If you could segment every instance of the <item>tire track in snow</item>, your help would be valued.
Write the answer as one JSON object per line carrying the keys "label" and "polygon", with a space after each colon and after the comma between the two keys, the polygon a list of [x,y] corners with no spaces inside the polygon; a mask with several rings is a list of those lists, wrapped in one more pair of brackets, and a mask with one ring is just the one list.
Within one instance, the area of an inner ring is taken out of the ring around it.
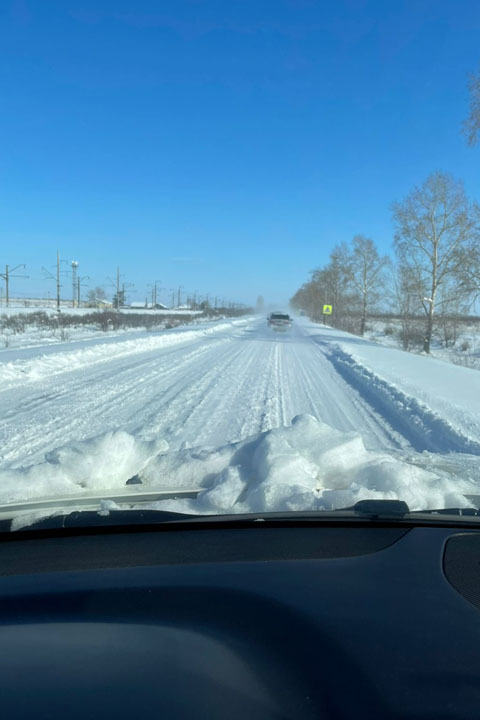
{"label": "tire track in snow", "polygon": [[[181,367],[185,370],[192,366],[196,368],[201,357],[210,353],[221,345],[230,344],[230,338],[203,344],[189,352],[178,348],[158,357],[150,352],[146,357],[131,359],[121,358],[126,365],[118,367],[119,362],[117,358],[109,369],[97,368],[81,372],[73,370],[60,386],[55,385],[46,394],[44,389],[45,381],[38,381],[35,386],[40,386],[40,397],[31,399],[28,394],[33,388],[26,389],[27,397],[16,402],[12,396],[18,397],[18,390],[8,391],[0,395],[0,411],[7,407],[0,425],[0,459],[10,462],[23,457],[27,447],[29,457],[42,452],[46,449],[62,445],[71,438],[83,439],[110,429],[126,429],[136,411],[146,403],[157,386],[165,383],[169,386],[171,376],[179,374],[179,356],[182,361]],[[37,420],[37,414],[43,418],[40,426]],[[12,418],[14,422],[12,434],[11,425]]]}
{"label": "tire track in snow", "polygon": [[[163,398],[152,402],[151,416],[153,423],[153,434],[160,434],[175,448],[184,441],[193,442],[201,439],[204,428],[218,422],[222,423],[225,417],[221,409],[230,403],[230,397],[235,386],[233,368],[244,348],[230,347],[223,351],[221,355],[216,357],[214,363],[208,362],[203,370],[201,365],[194,368],[187,376],[181,377],[174,387],[174,395],[170,398],[170,388]],[[230,377],[232,381],[224,392],[219,391],[218,384],[220,379]],[[141,436],[145,437],[145,431],[141,431]]]}
{"label": "tire track in snow", "polygon": [[342,431],[356,431],[361,433],[368,449],[387,448],[392,451],[404,448],[407,444],[402,436],[394,432],[384,423],[382,418],[371,409],[336,372],[322,350],[300,328],[296,328],[291,340],[287,338],[281,345],[283,349],[282,359],[283,371],[283,402],[288,423],[295,414],[308,413]]}
{"label": "tire track in snow", "polygon": [[[373,408],[361,398],[333,367],[326,355],[317,344],[313,343],[315,350],[319,357],[316,367],[323,377],[323,383],[328,390],[325,399],[316,416],[320,419],[339,428],[353,430],[361,433],[367,448],[375,449],[381,446],[386,446],[392,449],[404,449],[409,445],[404,437],[389,426],[382,416],[375,412]],[[313,395],[313,389],[319,381],[319,377],[313,370],[313,365],[301,364],[302,371],[305,379],[305,386],[310,388]]]}
{"label": "tire track in snow", "polygon": [[0,393],[0,466],[6,467],[41,461],[46,452],[75,440],[83,440],[110,430],[125,429],[140,439],[165,438],[176,449],[183,443],[219,445],[288,423],[296,415],[307,412],[343,431],[356,430],[362,434],[369,448],[396,450],[399,445],[383,421],[338,374],[317,344],[295,327],[285,336],[269,331],[263,321],[252,321],[244,328],[234,327],[224,332],[196,339],[178,346],[121,355],[113,352],[111,361],[71,371],[30,383],[24,387]]}

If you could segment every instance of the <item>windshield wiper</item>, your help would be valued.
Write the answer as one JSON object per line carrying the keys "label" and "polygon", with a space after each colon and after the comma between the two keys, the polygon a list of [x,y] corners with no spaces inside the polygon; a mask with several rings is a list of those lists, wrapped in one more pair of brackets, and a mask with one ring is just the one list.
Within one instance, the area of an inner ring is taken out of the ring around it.
{"label": "windshield wiper", "polygon": [[[97,510],[78,510],[52,515],[36,520],[22,529],[27,530],[52,530],[59,529],[77,531],[84,530],[119,529],[150,528],[155,529],[163,525],[172,528],[185,529],[190,526],[208,525],[230,527],[274,526],[283,524],[318,525],[323,523],[352,522],[362,524],[396,523],[409,525],[445,523],[479,522],[480,511],[475,508],[454,508],[411,511],[406,502],[395,500],[373,500],[361,500],[351,507],[327,511],[299,511],[201,515],[153,509],[112,509],[102,513]],[[0,531],[10,530],[11,521],[2,521]]]}

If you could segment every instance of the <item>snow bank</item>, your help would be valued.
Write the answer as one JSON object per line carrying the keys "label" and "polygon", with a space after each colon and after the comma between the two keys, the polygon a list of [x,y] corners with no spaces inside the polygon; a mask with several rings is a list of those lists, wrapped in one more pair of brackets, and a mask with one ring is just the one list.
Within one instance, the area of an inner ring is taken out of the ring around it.
{"label": "snow bank", "polygon": [[[397,383],[388,382],[367,367],[350,352],[346,352],[340,347],[333,347],[327,352],[334,366],[342,377],[381,415],[386,419],[393,428],[402,434],[417,451],[421,452],[425,451],[443,453],[456,452],[480,455],[480,442],[476,438],[480,438],[480,430],[475,419],[476,412],[466,428],[465,421],[469,415],[464,406],[459,414],[458,403],[455,409],[450,405],[444,409],[444,415],[434,411],[429,405],[438,406],[438,396],[432,400],[429,394],[419,388],[410,387],[409,395],[399,388]],[[461,394],[459,390],[457,402],[462,402]],[[427,402],[417,399],[422,396],[426,398]],[[442,392],[442,384],[437,391]]]}
{"label": "snow bank", "polygon": [[304,323],[302,327],[321,348],[339,373],[392,427],[406,437],[417,451],[474,453],[480,456],[480,373],[476,370],[452,364],[430,356],[414,354],[366,340],[335,329]]}
{"label": "snow bank", "polygon": [[0,364],[0,386],[2,390],[27,382],[36,381],[69,371],[109,361],[117,357],[123,357],[152,350],[162,349],[182,343],[189,342],[211,335],[220,334],[235,327],[240,327],[251,322],[250,318],[246,319],[217,322],[207,327],[197,326],[193,329],[187,329],[169,330],[144,337],[127,340],[119,340],[115,343],[107,343],[97,344],[73,351],[52,353],[25,359],[12,361]]}
{"label": "snow bank", "polygon": [[142,507],[208,514],[300,510],[326,510],[349,507],[362,498],[403,499],[413,510],[472,505],[464,494],[479,494],[480,482],[466,476],[456,477],[441,470],[432,471],[415,464],[415,455],[406,460],[367,450],[359,434],[341,432],[307,414],[295,417],[291,426],[270,430],[242,441],[217,448],[185,448],[171,453],[162,439],[144,443],[124,432],[111,432],[91,440],[67,446],[48,454],[44,463],[26,468],[0,471],[0,503],[92,492],[117,490],[134,478],[139,490],[200,488],[197,499],[159,501]]}

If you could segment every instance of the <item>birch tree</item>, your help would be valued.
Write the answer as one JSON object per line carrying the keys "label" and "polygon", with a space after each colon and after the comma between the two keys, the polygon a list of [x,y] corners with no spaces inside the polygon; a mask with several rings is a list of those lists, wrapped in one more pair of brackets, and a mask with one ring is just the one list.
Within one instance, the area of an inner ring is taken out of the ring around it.
{"label": "birch tree", "polygon": [[461,284],[461,276],[469,255],[469,249],[473,248],[479,237],[480,221],[480,210],[477,204],[468,202],[462,183],[447,173],[437,171],[429,176],[421,187],[415,187],[404,200],[393,205],[393,217],[395,228],[394,247],[400,267],[411,277],[419,295],[419,301],[425,313],[426,323],[423,351],[430,353],[434,317],[440,290],[453,280]]}
{"label": "birch tree", "polygon": [[360,336],[364,335],[368,309],[380,299],[385,283],[384,271],[389,261],[386,256],[380,256],[372,239],[361,235],[356,235],[353,239],[349,267],[349,273],[352,284],[360,297],[361,309],[361,315]]}

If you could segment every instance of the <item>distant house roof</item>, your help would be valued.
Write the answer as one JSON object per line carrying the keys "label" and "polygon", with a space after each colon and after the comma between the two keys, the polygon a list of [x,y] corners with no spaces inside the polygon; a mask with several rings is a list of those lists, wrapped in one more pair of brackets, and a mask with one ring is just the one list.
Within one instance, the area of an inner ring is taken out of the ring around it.
{"label": "distant house roof", "polygon": [[145,302],[131,302],[130,307],[130,308],[135,309],[145,309],[147,306]]}

